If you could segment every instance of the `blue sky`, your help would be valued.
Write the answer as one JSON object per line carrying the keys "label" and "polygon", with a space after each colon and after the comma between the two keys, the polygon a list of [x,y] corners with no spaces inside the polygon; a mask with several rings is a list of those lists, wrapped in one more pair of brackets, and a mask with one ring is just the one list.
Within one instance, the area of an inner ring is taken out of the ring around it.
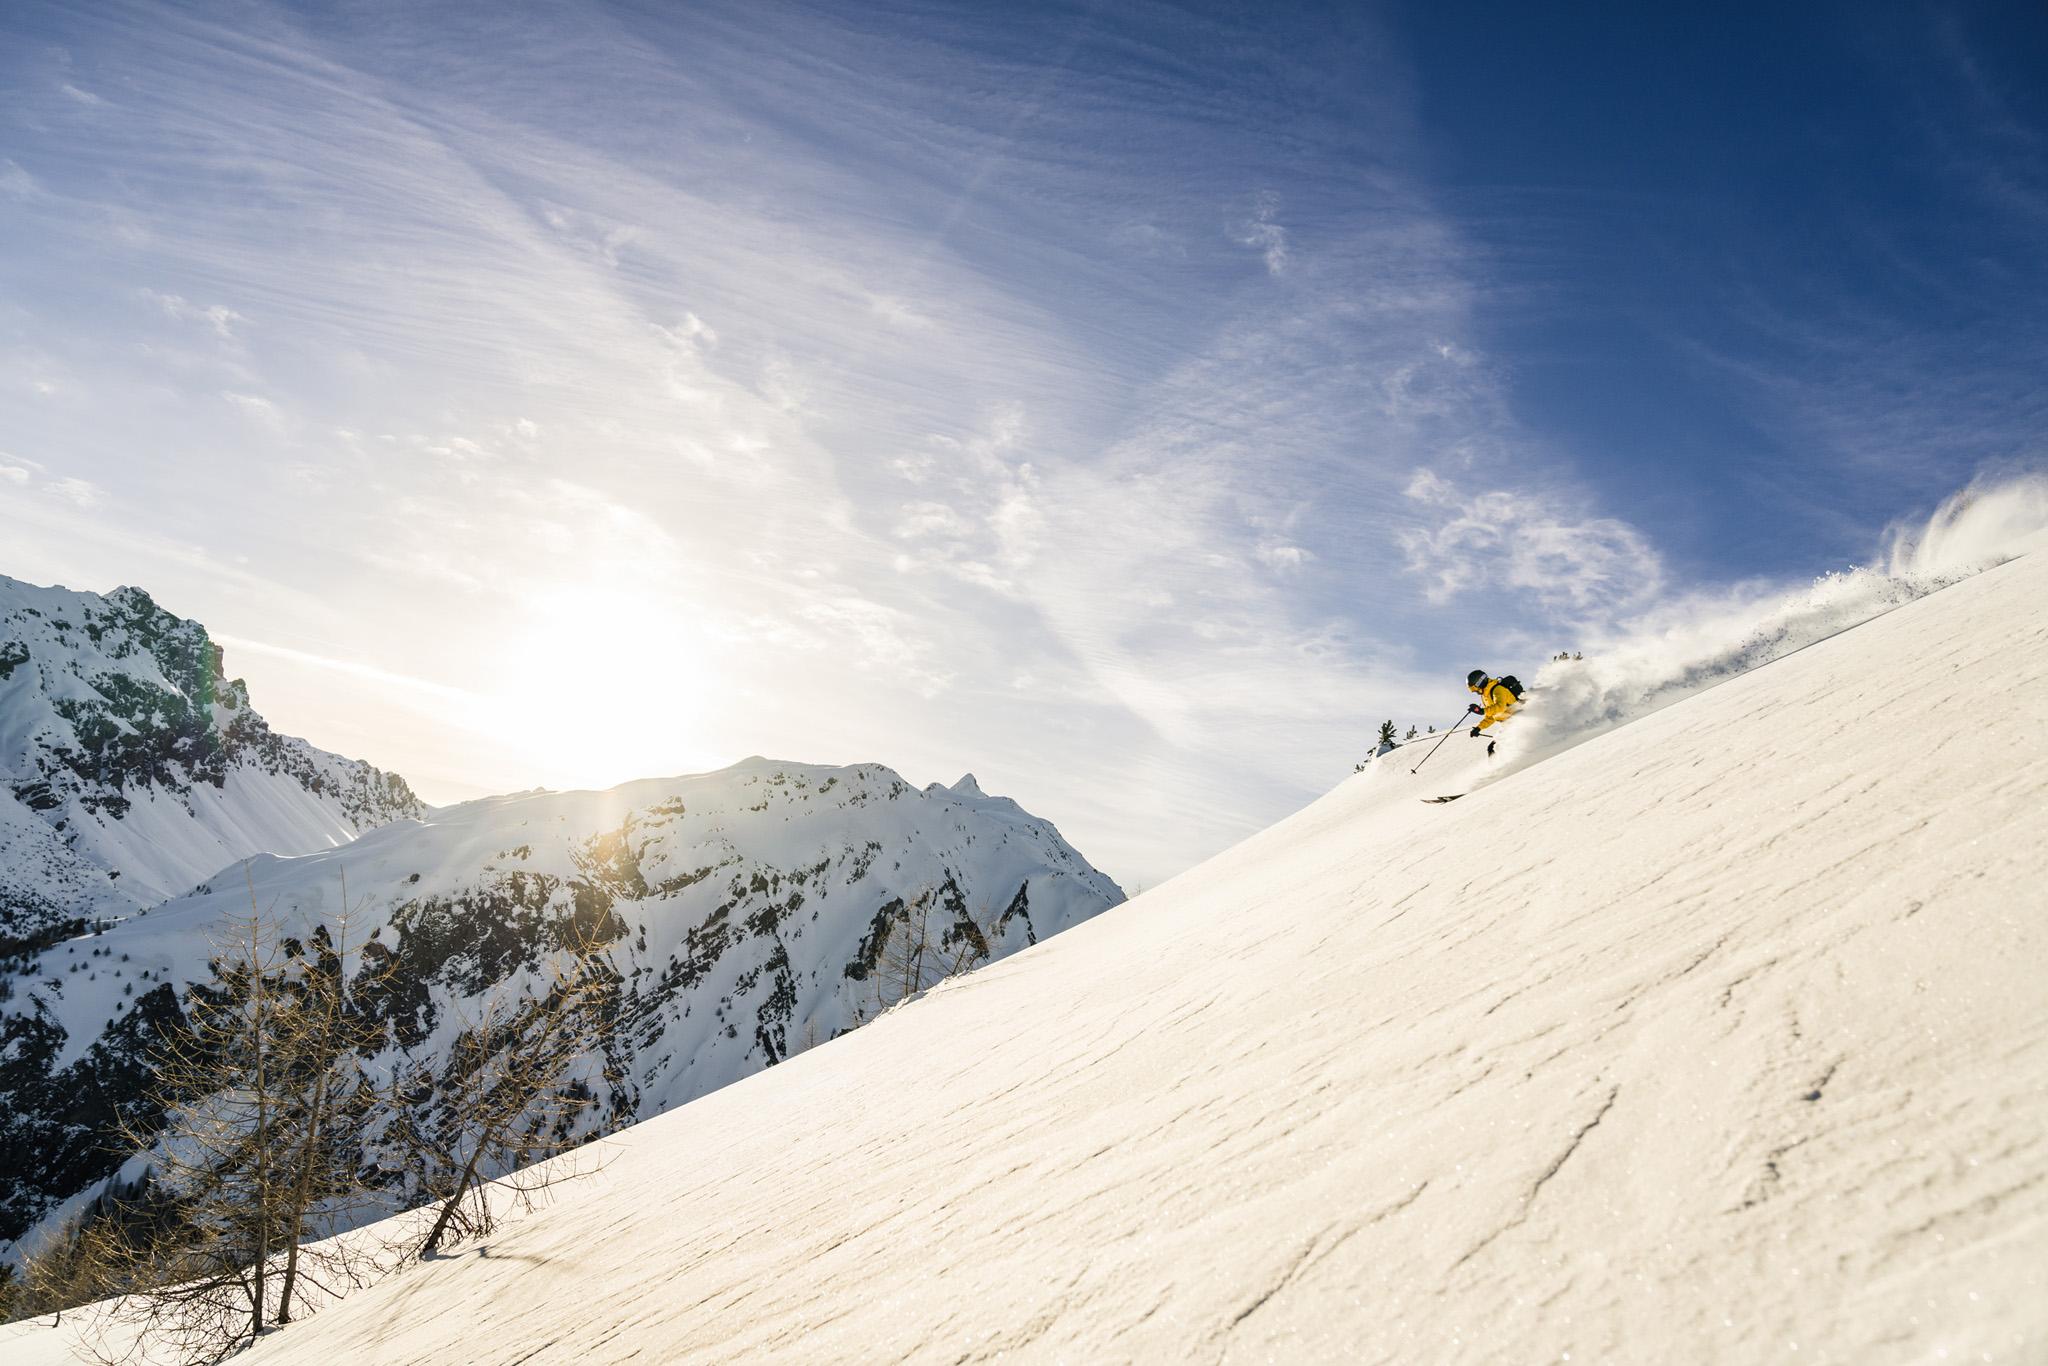
{"label": "blue sky", "polygon": [[1125,882],[1150,884],[1295,807],[1348,772],[1379,719],[1446,720],[1468,667],[1519,667],[1684,597],[1755,578],[1801,579],[1870,555],[1881,531],[1987,470],[2039,460],[2048,290],[2048,23],[2037,6],[1530,6],[92,5],[13,4],[0,28],[0,573],[94,590],[134,582],[212,627],[276,725],[405,772],[433,800],[710,767],[756,752],[821,762],[886,761],[922,782],[968,771],[1047,816]]}

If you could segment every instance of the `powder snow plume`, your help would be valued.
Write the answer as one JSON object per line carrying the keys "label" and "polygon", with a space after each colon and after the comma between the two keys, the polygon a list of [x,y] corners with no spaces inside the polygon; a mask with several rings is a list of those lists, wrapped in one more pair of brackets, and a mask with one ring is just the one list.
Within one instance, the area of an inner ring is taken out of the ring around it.
{"label": "powder snow plume", "polygon": [[1784,656],[2028,552],[2048,545],[2048,475],[2031,474],[1992,481],[1977,481],[1946,499],[1924,525],[1890,527],[1878,565],[1825,574],[1804,588],[1750,584],[1677,598],[1587,639],[1583,660],[1549,662],[1530,679],[1535,690],[1521,722],[1515,757],[1499,771],[1503,774]]}

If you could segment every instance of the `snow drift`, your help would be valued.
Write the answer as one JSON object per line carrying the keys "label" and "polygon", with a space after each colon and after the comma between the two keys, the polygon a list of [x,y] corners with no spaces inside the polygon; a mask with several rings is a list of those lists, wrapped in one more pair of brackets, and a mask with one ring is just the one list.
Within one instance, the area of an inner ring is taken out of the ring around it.
{"label": "snow drift", "polygon": [[[1456,737],[1422,774],[1382,761],[1280,825],[1152,892],[831,1043],[608,1140],[609,1163],[478,1247],[407,1271],[262,1342],[253,1362],[1128,1359],[1418,1361],[2039,1361],[2048,1351],[2048,943],[2040,886],[2048,833],[2048,730],[2030,713],[1987,728],[1962,698],[2022,696],[2048,674],[2048,555],[2004,564],[1479,788],[1449,806],[1422,803],[1486,772],[1485,748]],[[0,1337],[10,1362],[58,1362],[75,1322]]]}

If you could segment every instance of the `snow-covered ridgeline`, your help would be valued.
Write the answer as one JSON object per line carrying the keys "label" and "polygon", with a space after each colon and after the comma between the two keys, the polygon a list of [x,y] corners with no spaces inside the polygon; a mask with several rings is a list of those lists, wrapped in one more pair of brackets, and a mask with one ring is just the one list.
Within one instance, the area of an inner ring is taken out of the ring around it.
{"label": "snow-covered ridgeline", "polygon": [[221,653],[201,625],[163,611],[139,588],[122,588],[105,595],[37,587],[0,576],[0,949],[38,943],[83,921],[120,915],[179,894],[233,860],[259,852],[295,853],[334,846],[395,817],[421,815],[424,809],[401,778],[273,732],[250,705],[244,684],[224,674]]}
{"label": "snow-covered ridgeline", "polygon": [[[765,1068],[876,1016],[902,993],[880,970],[883,942],[915,921],[946,946],[977,936],[994,959],[1070,927],[1123,899],[1048,823],[973,781],[916,789],[879,764],[832,768],[753,759],[714,774],[639,781],[601,792],[535,792],[473,801],[389,824],[333,849],[289,859],[265,855],[222,871],[193,893],[33,957],[0,1011],[0,1145],[23,1159],[0,1179],[0,1239],[17,1239],[111,1172],[104,1136],[115,1106],[132,1103],[143,1087],[144,1040],[153,1021],[170,1018],[189,983],[209,981],[212,931],[254,902],[277,913],[284,933],[307,939],[319,924],[358,949],[373,934],[397,954],[402,991],[385,1001],[388,1047],[369,1063],[373,1074],[443,1072],[456,1036],[492,993],[528,981],[552,943],[549,926],[574,912],[618,927],[608,951],[625,984],[617,1020],[582,1078],[602,1102],[580,1118],[586,1133],[647,1117]],[[373,1138],[362,1161],[379,1161]]]}

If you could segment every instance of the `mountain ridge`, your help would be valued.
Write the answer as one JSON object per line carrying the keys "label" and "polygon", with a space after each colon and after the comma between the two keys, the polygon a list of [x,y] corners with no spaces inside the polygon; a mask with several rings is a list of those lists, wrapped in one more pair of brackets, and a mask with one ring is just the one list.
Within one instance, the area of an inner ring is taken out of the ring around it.
{"label": "mountain ridge", "polygon": [[104,595],[27,584],[0,575],[0,952],[32,948],[98,920],[129,914],[185,890],[238,858],[265,851],[302,852],[340,842],[393,818],[426,810],[402,777],[275,732],[251,704],[245,682],[226,676],[223,652],[202,625],[164,610],[141,588],[124,586]]}
{"label": "mountain ridge", "polygon": [[[480,798],[388,822],[338,847],[290,856],[257,854],[186,893],[85,937],[29,956],[0,1012],[0,1144],[25,1157],[0,1183],[0,1239],[17,1240],[76,1205],[121,1164],[102,1147],[114,1114],[143,1103],[148,1033],[176,1020],[180,998],[213,978],[209,930],[256,906],[275,912],[282,933],[309,940],[322,928],[357,945],[383,934],[402,987],[383,1005],[387,1045],[365,1064],[380,1076],[448,1073],[461,1031],[492,996],[536,979],[552,942],[550,926],[570,917],[610,927],[604,947],[623,989],[607,1035],[574,1080],[598,1098],[574,1132],[584,1138],[661,1112],[856,1028],[932,982],[883,982],[882,955],[894,936],[913,933],[953,956],[989,962],[1069,928],[1124,898],[1045,821],[1006,798],[911,786],[885,765],[805,766],[756,756],[714,773],[643,779],[602,790],[522,793]],[[405,1204],[407,1174],[388,1170],[372,1136],[359,1158]]]}

